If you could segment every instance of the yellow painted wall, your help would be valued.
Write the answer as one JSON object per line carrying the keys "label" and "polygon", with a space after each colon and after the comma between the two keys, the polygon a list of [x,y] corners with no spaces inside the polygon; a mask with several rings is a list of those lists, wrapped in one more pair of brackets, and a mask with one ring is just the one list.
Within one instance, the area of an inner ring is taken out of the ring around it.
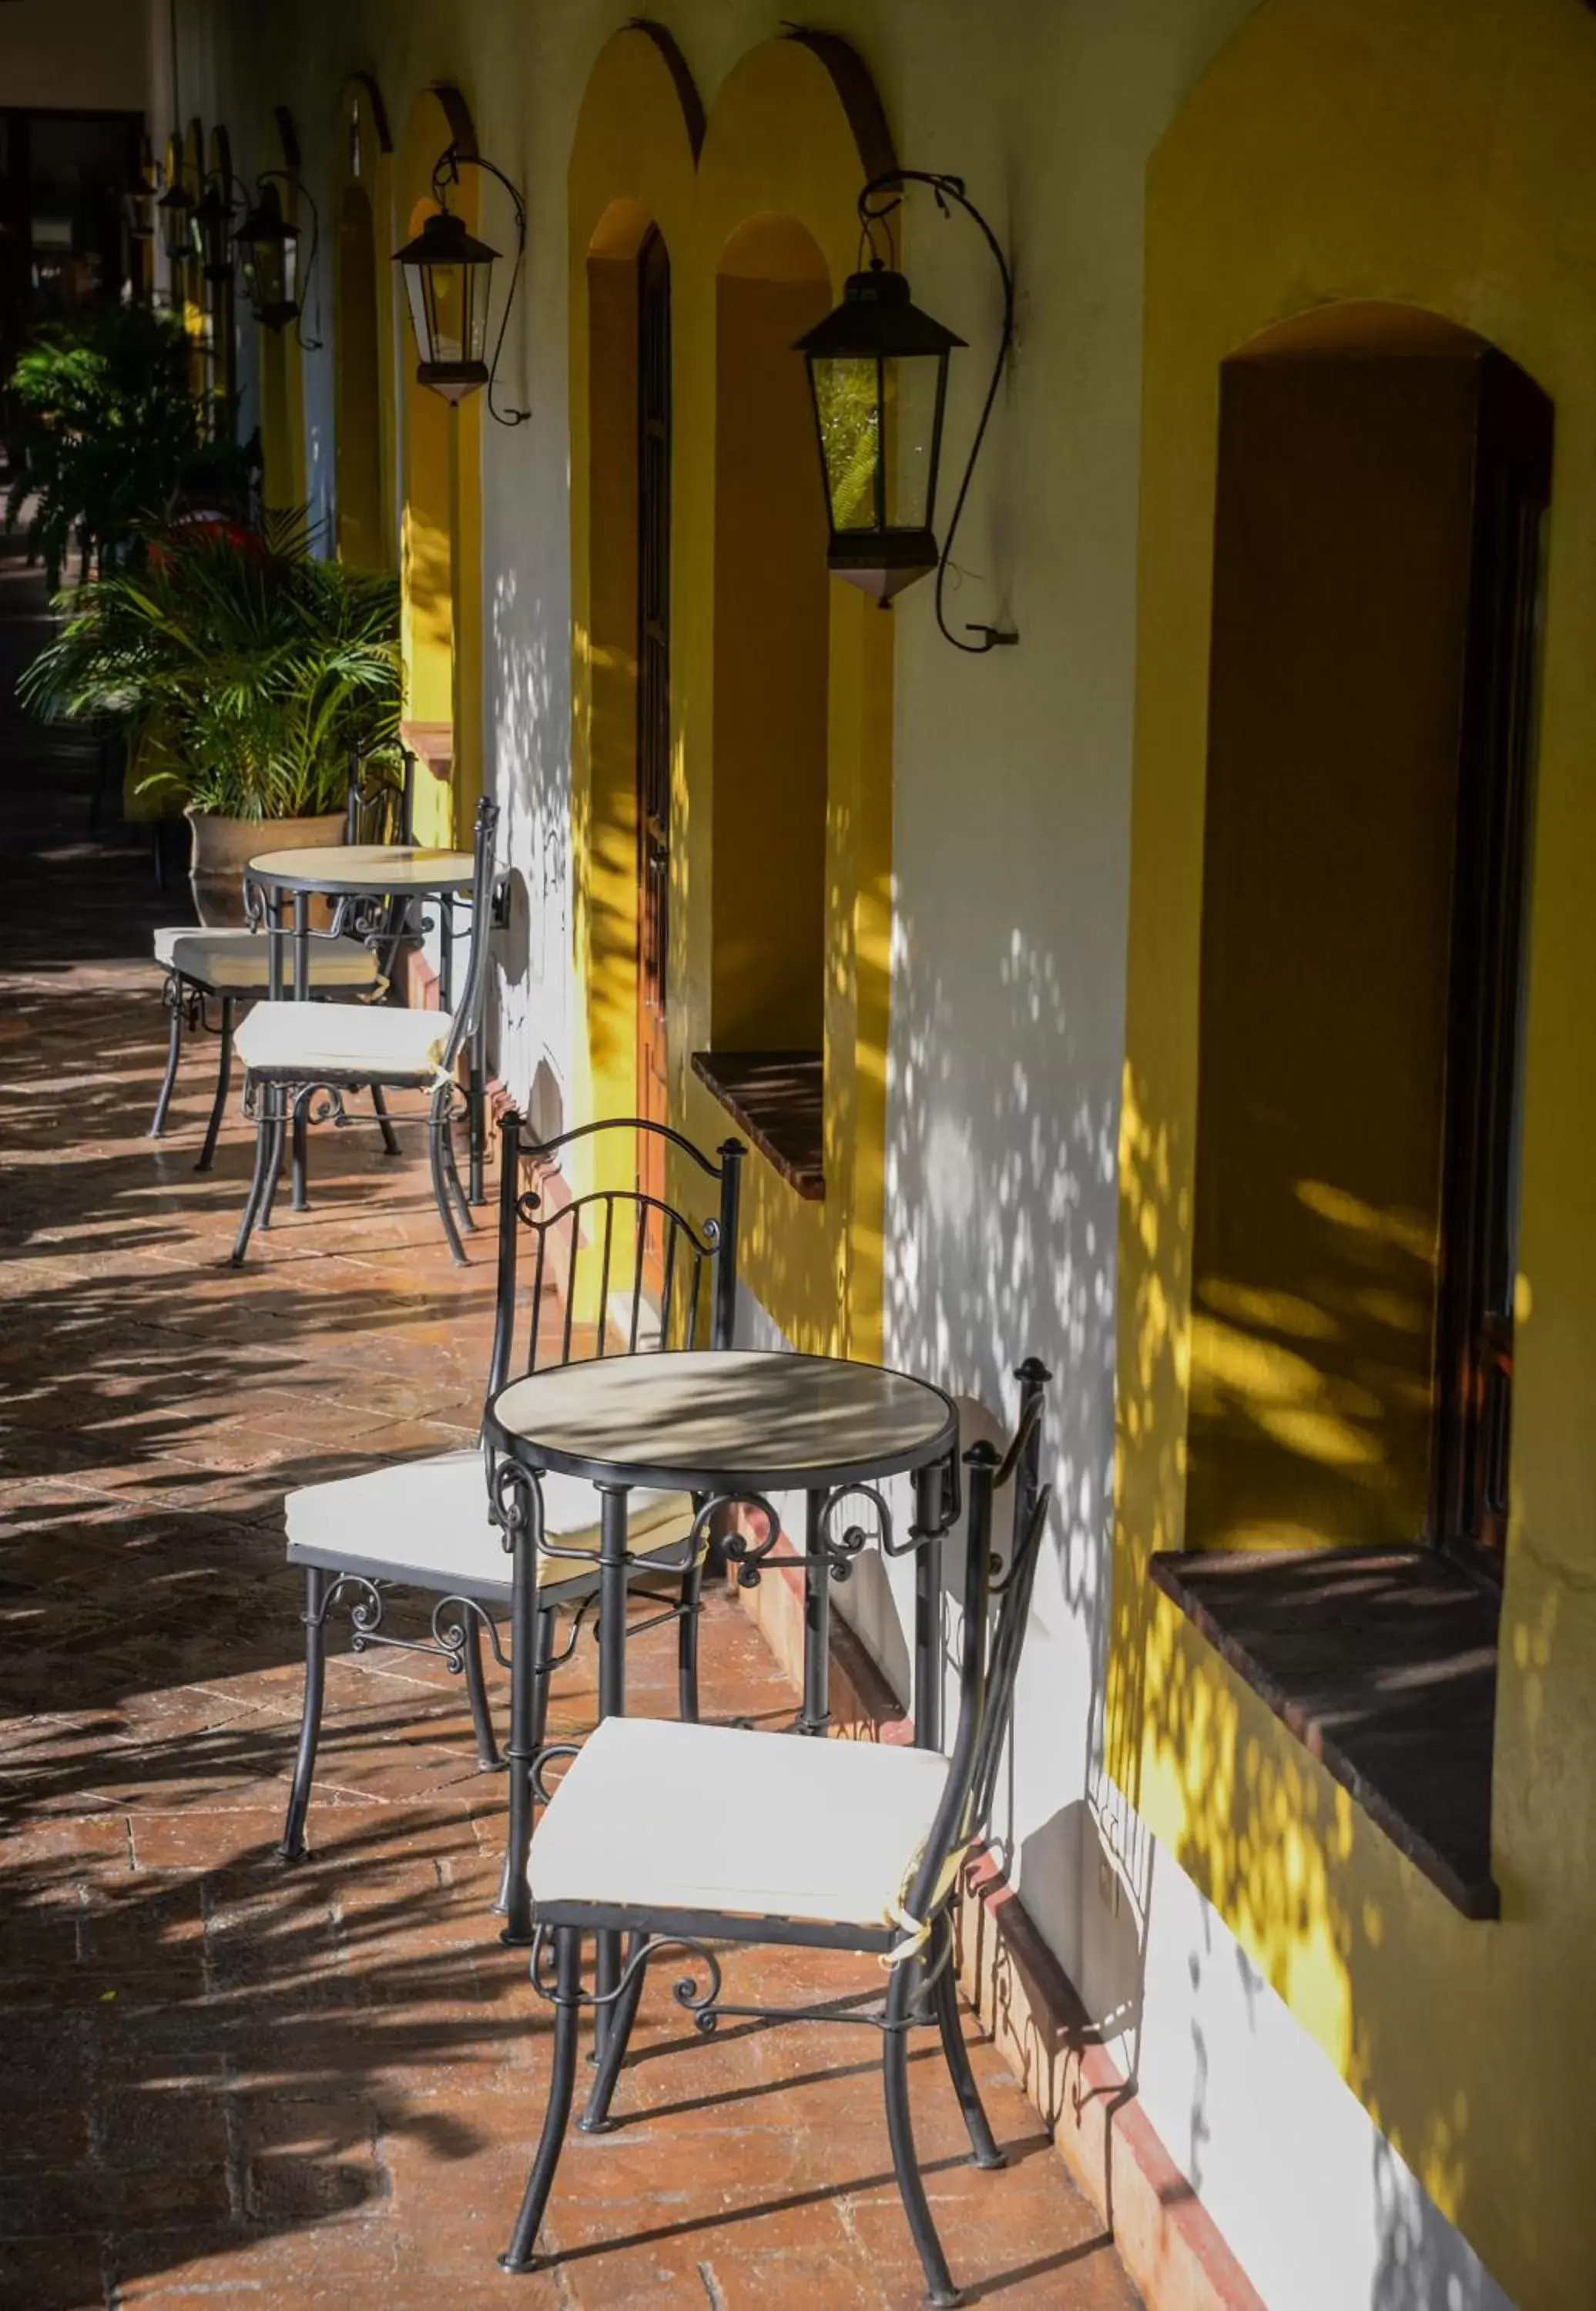
{"label": "yellow painted wall", "polygon": [[[813,50],[772,39],[742,57],[719,87],[695,169],[690,110],[661,46],[644,31],[618,32],[602,49],[583,100],[569,168],[573,669],[572,814],[577,982],[585,1018],[572,1108],[579,1114],[629,1112],[633,1097],[634,958],[627,954],[634,850],[627,831],[632,772],[620,701],[632,677],[629,615],[594,511],[593,475],[602,441],[625,422],[595,362],[590,261],[608,220],[653,221],[664,233],[673,264],[673,798],[670,1057],[673,1120],[701,1144],[712,1147],[733,1129],[725,1110],[691,1073],[690,1053],[712,1047],[715,918],[718,290],[723,251],[751,219],[790,218],[814,240],[833,292],[853,265],[858,234],[853,202],[866,169],[830,71]],[[824,1033],[826,1200],[805,1204],[760,1156],[750,1159],[746,1184],[743,1272],[763,1306],[796,1343],[876,1355],[882,1339],[882,1238],[891,856],[892,625],[851,589],[827,580]]]}
{"label": "yellow painted wall", "polygon": [[830,594],[824,503],[815,478],[813,420],[803,365],[790,348],[833,302],[821,253],[808,232],[789,219],[766,216],[744,226],[724,252],[717,285],[716,551],[713,841],[711,1023],[715,1051],[821,1051],[824,1038]]}
{"label": "yellow painted wall", "polygon": [[[1587,925],[1596,815],[1590,741],[1596,719],[1596,21],[1557,0],[1267,0],[1192,94],[1156,155],[1149,175],[1137,726],[1119,1276],[1119,1437],[1108,1759],[1116,1777],[1514,2300],[1532,2311],[1587,2311],[1596,2267],[1596,2199],[1590,2188],[1596,2021],[1596,1431],[1588,1410],[1596,1380],[1596,1205],[1591,1193],[1596,1076],[1588,1060],[1596,955]],[[1531,920],[1513,1485],[1496,1737],[1494,1858],[1504,1910],[1499,1925],[1465,1923],[1147,1583],[1147,1554],[1184,1543],[1201,888],[1220,363],[1260,332],[1303,308],[1331,300],[1390,300],[1420,306],[1496,344],[1552,397],[1557,423]]]}

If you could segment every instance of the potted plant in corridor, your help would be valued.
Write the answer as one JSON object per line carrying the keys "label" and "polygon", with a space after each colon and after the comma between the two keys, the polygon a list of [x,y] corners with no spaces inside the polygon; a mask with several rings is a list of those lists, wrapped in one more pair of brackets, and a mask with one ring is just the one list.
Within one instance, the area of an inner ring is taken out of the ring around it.
{"label": "potted plant in corridor", "polygon": [[199,920],[212,927],[242,920],[241,868],[259,850],[340,842],[351,748],[376,754],[397,746],[401,696],[397,580],[313,559],[302,527],[270,522],[265,536],[217,520],[179,526],[152,540],[144,569],[118,570],[89,581],[67,600],[64,630],[31,666],[19,688],[33,710],[53,719],[117,719],[126,729],[137,790],[181,803],[194,832],[191,877]]}

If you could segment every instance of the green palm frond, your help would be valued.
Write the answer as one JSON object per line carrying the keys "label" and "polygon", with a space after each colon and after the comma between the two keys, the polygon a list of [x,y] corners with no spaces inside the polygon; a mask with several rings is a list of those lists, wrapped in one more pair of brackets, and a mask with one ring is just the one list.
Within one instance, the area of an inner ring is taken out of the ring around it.
{"label": "green palm frond", "polygon": [[311,560],[302,517],[291,517],[259,537],[222,531],[156,539],[145,569],[102,576],[64,599],[65,625],[23,677],[23,696],[34,711],[51,719],[114,718],[127,729],[141,787],[203,809],[241,817],[301,815],[338,807],[352,742],[366,752],[397,745],[402,690],[397,580]]}

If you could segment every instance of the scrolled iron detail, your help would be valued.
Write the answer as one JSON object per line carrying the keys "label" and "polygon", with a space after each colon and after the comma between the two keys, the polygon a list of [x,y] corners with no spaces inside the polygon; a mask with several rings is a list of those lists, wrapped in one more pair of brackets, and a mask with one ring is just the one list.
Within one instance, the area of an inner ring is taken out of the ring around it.
{"label": "scrolled iron detail", "polygon": [[624,1997],[637,1977],[652,1959],[672,1949],[685,1952],[702,1968],[707,1980],[702,1987],[692,1975],[679,1977],[671,1987],[676,2003],[693,2016],[695,2027],[705,2036],[713,2034],[720,2019],[716,2006],[723,1979],[720,1961],[706,1945],[685,1936],[674,1935],[641,1940],[624,1967],[614,1988],[606,1993],[579,1991],[574,1999],[563,1998],[549,1971],[551,1929],[541,1923],[535,1928],[529,1968],[532,1989],[546,2004],[572,2005],[597,2010],[614,2006]]}
{"label": "scrolled iron detail", "polygon": [[739,1588],[750,1589],[759,1585],[764,1563],[771,1556],[781,1536],[780,1518],[772,1502],[762,1493],[750,1490],[717,1494],[702,1503],[695,1517],[690,1539],[695,1551],[708,1541],[710,1522],[718,1513],[732,1507],[753,1507],[765,1520],[765,1537],[758,1542],[751,1541],[747,1535],[737,1530],[724,1536],[719,1546],[729,1565],[737,1566],[736,1581]]}
{"label": "scrolled iron detail", "polygon": [[[893,1522],[889,1504],[881,1491],[874,1486],[857,1484],[838,1489],[827,1497],[818,1519],[818,1536],[832,1581],[842,1583],[850,1578],[855,1563],[874,1538],[885,1554],[897,1554],[893,1546]],[[874,1536],[861,1523],[849,1523],[840,1534],[833,1529],[836,1513],[845,1502],[867,1501],[877,1522]]]}
{"label": "scrolled iron detail", "polygon": [[[430,1618],[434,1639],[452,1674],[463,1674],[469,1628],[472,1622],[485,1635],[496,1664],[508,1672],[512,1665],[501,1644],[497,1623],[477,1600],[458,1594],[440,1599]],[[453,1609],[458,1617],[452,1622],[445,1623],[445,1615]]]}

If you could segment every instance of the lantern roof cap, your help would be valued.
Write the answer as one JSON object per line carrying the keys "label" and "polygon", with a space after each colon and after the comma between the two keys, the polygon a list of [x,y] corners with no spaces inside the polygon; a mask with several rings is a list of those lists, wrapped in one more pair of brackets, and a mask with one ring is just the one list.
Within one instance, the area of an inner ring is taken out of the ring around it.
{"label": "lantern roof cap", "polygon": [[297,240],[300,229],[285,217],[275,187],[268,185],[244,217],[235,236],[238,241],[257,241]]}
{"label": "lantern roof cap", "polygon": [[484,264],[498,261],[500,252],[469,233],[462,218],[454,212],[441,209],[425,218],[421,231],[395,253],[395,263],[417,265]]}
{"label": "lantern roof cap", "polygon": [[794,348],[812,359],[890,358],[942,354],[967,342],[911,302],[907,277],[876,260],[868,271],[853,273],[845,282],[843,301],[798,341]]}

